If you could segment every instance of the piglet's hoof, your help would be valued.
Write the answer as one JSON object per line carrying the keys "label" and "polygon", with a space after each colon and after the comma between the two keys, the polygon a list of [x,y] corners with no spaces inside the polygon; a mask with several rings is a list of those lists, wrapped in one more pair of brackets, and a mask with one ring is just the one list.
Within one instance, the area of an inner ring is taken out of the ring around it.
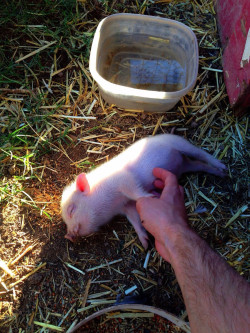
{"label": "piglet's hoof", "polygon": [[75,235],[69,234],[68,233],[63,237],[67,239],[69,239],[71,242],[75,242],[77,237]]}
{"label": "piglet's hoof", "polygon": [[142,226],[142,228],[138,234],[140,240],[145,250],[147,250],[148,246],[148,239],[149,241],[148,235],[145,229]]}

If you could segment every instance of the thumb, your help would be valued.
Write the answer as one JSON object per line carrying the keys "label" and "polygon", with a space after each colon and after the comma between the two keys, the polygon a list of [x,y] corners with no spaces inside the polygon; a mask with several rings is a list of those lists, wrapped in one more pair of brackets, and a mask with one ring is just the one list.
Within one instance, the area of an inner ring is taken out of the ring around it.
{"label": "thumb", "polygon": [[144,206],[145,206],[145,201],[149,200],[147,199],[149,198],[142,197],[140,198],[136,201],[136,208],[139,214],[140,215],[142,211]]}
{"label": "thumb", "polygon": [[148,218],[151,212],[153,203],[156,199],[151,197],[140,197],[136,202],[136,208],[138,213],[139,213],[141,220],[144,220]]}
{"label": "thumb", "polygon": [[157,216],[157,214],[155,210],[154,205],[155,200],[159,200],[160,199],[150,198],[139,198],[136,203],[136,208],[138,212],[143,225],[146,230],[150,233],[154,235],[155,231],[155,216]]}

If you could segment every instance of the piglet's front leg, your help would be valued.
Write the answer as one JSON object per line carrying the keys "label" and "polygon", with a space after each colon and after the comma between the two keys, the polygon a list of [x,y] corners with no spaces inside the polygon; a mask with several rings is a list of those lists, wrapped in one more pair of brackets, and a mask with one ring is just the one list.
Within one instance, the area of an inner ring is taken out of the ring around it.
{"label": "piglet's front leg", "polygon": [[142,225],[139,215],[136,209],[136,205],[135,201],[129,201],[124,208],[123,214],[124,212],[124,214],[133,226],[145,250],[147,249],[148,245],[148,235],[145,229]]}
{"label": "piglet's front leg", "polygon": [[136,180],[135,176],[130,172],[124,172],[123,175],[123,181],[120,186],[120,191],[121,193],[132,201],[137,201],[139,198],[144,197],[151,197],[155,196],[151,193],[146,191],[141,184],[137,181]]}

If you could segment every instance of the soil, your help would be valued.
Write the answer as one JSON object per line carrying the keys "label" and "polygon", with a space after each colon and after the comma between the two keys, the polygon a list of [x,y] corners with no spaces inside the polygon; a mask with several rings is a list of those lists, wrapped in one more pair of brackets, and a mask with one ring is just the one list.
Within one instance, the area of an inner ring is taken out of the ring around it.
{"label": "soil", "polygon": [[[47,265],[18,284],[16,288],[16,298],[11,294],[7,296],[2,304],[2,312],[6,311],[8,307],[15,309],[15,323],[12,327],[14,332],[16,327],[32,332],[34,328],[32,320],[40,310],[43,319],[50,313],[59,315],[50,315],[49,322],[55,326],[74,304],[76,309],[63,321],[63,327],[69,327],[75,319],[83,319],[87,313],[76,313],[81,306],[87,283],[91,279],[89,294],[99,293],[111,289],[111,293],[103,298],[110,300],[115,300],[118,294],[124,296],[124,291],[137,284],[137,293],[141,298],[147,297],[147,303],[165,309],[179,316],[184,309],[182,297],[174,275],[170,265],[162,260],[158,254],[152,249],[153,263],[145,270],[143,266],[146,254],[141,245],[133,228],[124,217],[117,217],[97,233],[89,237],[79,239],[75,244],[65,239],[66,227],[60,215],[60,199],[63,188],[81,172],[86,171],[92,167],[96,157],[89,157],[90,164],[83,168],[78,167],[75,162],[82,160],[86,156],[87,144],[79,141],[80,133],[71,134],[72,143],[64,147],[66,154],[58,151],[42,157],[40,164],[46,166],[40,181],[36,178],[27,180],[25,184],[25,192],[36,202],[40,209],[25,205],[19,211],[7,206],[3,208],[0,228],[1,234],[1,253],[3,258],[15,258],[21,250],[32,244],[36,244],[32,250],[20,260],[18,272],[23,277],[23,269],[26,264],[32,269],[43,263]],[[112,119],[112,129],[116,128],[121,134],[123,129],[133,125],[134,119],[130,117],[121,117],[117,114]],[[86,273],[86,269],[121,259],[118,264],[112,265]],[[142,115],[144,124],[156,123],[157,115]],[[116,147],[110,149],[109,154],[110,158],[122,149],[123,142],[119,141]],[[86,274],[84,275],[69,267],[68,263]],[[146,130],[141,129],[139,134],[144,136],[150,133]],[[132,139],[124,141],[124,148],[132,142]],[[40,211],[42,206],[50,218]],[[151,240],[151,250],[153,247],[153,240]],[[17,218],[21,215],[25,220]],[[124,248],[130,241],[131,245]],[[93,129],[92,124],[88,126]]]}
{"label": "soil", "polygon": [[[80,239],[75,244],[64,238],[66,227],[60,215],[60,200],[63,188],[81,172],[86,172],[104,161],[97,161],[96,155],[87,153],[88,144],[79,140],[83,135],[80,130],[70,136],[72,141],[60,149],[41,157],[40,165],[45,167],[42,173],[37,174],[37,178],[29,179],[24,183],[24,192],[36,202],[37,208],[25,203],[21,208],[13,203],[2,207],[0,230],[1,234],[1,258],[6,261],[10,258],[14,259],[28,247],[32,246],[31,250],[15,264],[15,279],[8,278],[7,283],[18,281],[17,275],[21,279],[12,292],[5,294],[1,306],[1,312],[10,315],[1,331],[9,331],[10,323],[13,333],[21,329],[27,332],[33,332],[39,325],[37,320],[68,329],[73,322],[78,322],[97,310],[92,304],[84,298],[89,283],[88,295],[94,295],[98,300],[115,302],[118,295],[123,298],[127,289],[137,285],[135,293],[144,303],[164,309],[180,317],[184,314],[185,308],[180,290],[171,266],[160,257],[154,248],[154,242],[151,238],[150,248],[151,252],[148,268],[143,268],[146,255],[133,228],[124,217],[117,217],[96,234]],[[231,193],[221,201],[221,207],[226,210],[232,205],[237,205],[244,201],[244,184],[242,194],[233,192],[234,183],[240,176],[236,166],[231,168],[234,180],[227,180],[205,174],[195,175],[195,184],[206,192],[206,188],[216,187],[217,192]],[[218,216],[220,223],[201,228],[196,217],[192,225],[202,237],[206,239],[213,248],[224,248],[233,236],[224,228]],[[128,133],[128,129],[138,120],[131,116],[124,117],[118,110],[112,118],[112,128],[115,137],[119,134]],[[145,126],[137,129],[136,138],[150,134],[148,126],[157,123],[158,114],[142,114],[137,117]],[[133,135],[120,141],[113,140],[114,146],[109,151],[109,158],[117,154],[132,143]],[[99,114],[99,126],[91,134],[103,134],[103,115]],[[80,167],[80,161],[87,156],[89,163]],[[30,276],[24,277],[40,265],[44,265]],[[183,176],[180,181],[184,185],[188,176]],[[154,325],[152,317],[146,327]],[[188,135],[197,129],[190,128]],[[173,332],[179,332],[179,328],[173,328]],[[93,129],[94,125],[89,123],[89,129]],[[10,166],[6,171],[6,175],[11,171]],[[108,303],[97,308],[112,305]],[[86,306],[89,310],[81,311]],[[157,133],[161,133],[163,129],[159,129]],[[105,129],[110,125],[106,122]],[[100,265],[105,267],[94,268]],[[121,330],[116,332],[127,332]]]}

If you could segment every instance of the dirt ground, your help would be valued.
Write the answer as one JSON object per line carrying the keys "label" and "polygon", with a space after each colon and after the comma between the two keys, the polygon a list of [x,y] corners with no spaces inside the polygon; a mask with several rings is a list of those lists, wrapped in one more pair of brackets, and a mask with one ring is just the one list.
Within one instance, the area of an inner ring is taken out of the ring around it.
{"label": "dirt ground", "polygon": [[[160,258],[153,247],[153,239],[151,243],[151,255],[148,268],[143,268],[146,254],[141,245],[133,228],[125,218],[119,217],[104,227],[96,234],[80,240],[76,243],[72,243],[64,238],[66,227],[60,215],[60,199],[63,188],[83,169],[74,164],[86,156],[87,144],[76,140],[81,137],[81,133],[72,136],[72,144],[65,147],[67,153],[57,152],[43,156],[40,164],[45,166],[42,180],[28,180],[25,187],[25,191],[40,207],[44,205],[46,212],[51,216],[49,218],[33,207],[23,207],[19,213],[14,206],[7,206],[3,208],[0,228],[1,234],[1,257],[15,258],[20,250],[32,245],[32,250],[20,260],[20,266],[16,268],[20,275],[24,275],[22,269],[33,269],[39,265],[44,264],[38,271],[18,284],[13,295],[13,291],[7,296],[2,304],[2,311],[9,311],[11,315],[11,326],[14,332],[16,327],[27,332],[36,331],[33,319],[37,316],[44,320],[49,319],[50,323],[56,325],[68,314],[63,321],[62,327],[68,328],[75,320],[79,321],[85,317],[85,312],[77,312],[81,307],[88,282],[91,280],[89,294],[93,294],[105,292],[101,298],[107,300],[115,300],[118,294],[124,295],[124,290],[136,285],[139,297],[147,297],[147,303],[181,316],[185,310],[182,297],[176,280],[170,265]],[[184,186],[187,179],[196,180],[198,187],[215,187],[217,191],[230,193],[227,200],[221,201],[222,206],[232,204],[236,205],[243,200],[244,188],[241,193],[236,193],[233,189],[234,181],[229,178],[223,179],[213,176],[200,174],[181,177],[180,181]],[[194,221],[193,226],[215,249],[225,245],[230,238],[225,231],[215,233],[215,226],[205,227],[200,228],[199,223]],[[117,121],[117,133],[122,133],[123,129],[133,125],[134,121],[133,117],[120,117],[119,112],[112,119],[114,129]],[[141,116],[145,124],[153,124],[159,116],[150,114]],[[117,148],[113,147],[109,153],[110,158],[117,153]],[[148,130],[140,129],[140,136],[148,135]],[[107,266],[87,272],[89,269],[103,264]],[[127,140],[118,144],[125,147],[130,144]],[[69,264],[85,273],[84,275],[71,268]],[[107,262],[117,261],[115,264],[107,265]],[[7,321],[5,329],[7,333],[9,325]],[[85,172],[92,167],[87,164]],[[191,221],[193,216],[189,210]],[[88,124],[91,129],[93,124]],[[97,129],[94,134],[99,134]],[[233,172],[238,173],[236,168]]]}
{"label": "dirt ground", "polygon": [[[175,277],[169,264],[161,260],[154,250],[154,266],[146,271],[142,268],[146,254],[141,245],[133,228],[125,218],[119,217],[103,228],[96,235],[80,240],[76,243],[72,243],[64,238],[66,227],[60,215],[60,199],[63,188],[82,170],[72,163],[79,161],[86,155],[87,144],[82,143],[76,144],[77,134],[70,145],[65,147],[69,159],[64,153],[58,152],[44,156],[41,162],[45,167],[42,181],[28,180],[25,187],[25,191],[36,203],[42,202],[46,207],[46,212],[50,214],[51,218],[41,214],[39,210],[32,207],[25,207],[21,212],[17,212],[13,206],[3,209],[0,229],[1,233],[1,253],[4,257],[15,258],[20,249],[35,244],[31,251],[26,258],[30,267],[35,267],[41,263],[47,263],[40,270],[18,285],[16,292],[16,297],[9,295],[2,304],[2,311],[6,311],[6,307],[15,309],[14,327],[22,328],[26,332],[34,330],[33,324],[29,324],[38,311],[44,311],[43,316],[50,312],[65,315],[73,304],[81,304],[87,282],[91,280],[91,294],[109,290],[109,286],[113,287],[109,299],[115,299],[117,294],[124,294],[124,290],[136,284],[141,294],[149,299],[147,303],[166,308],[170,312],[180,314],[184,307],[180,291],[172,293],[171,288],[176,285]],[[82,271],[115,260],[121,260],[118,264],[89,272],[83,275],[68,267],[67,262]],[[132,125],[134,120],[130,118],[116,116],[118,125],[117,131],[122,133],[122,128]],[[63,327],[69,327],[76,317],[70,314],[63,323]],[[143,116],[145,123],[150,123],[158,116],[149,115]],[[118,152],[116,147],[109,152],[110,157]],[[57,317],[49,317],[51,323],[56,323]],[[137,279],[138,272],[147,280]],[[79,313],[77,319],[84,318],[84,314]],[[17,216],[23,216],[24,220],[17,220]],[[128,142],[124,140],[124,147],[128,146]],[[8,223],[4,222],[8,215]],[[126,244],[130,244],[125,249]]]}

